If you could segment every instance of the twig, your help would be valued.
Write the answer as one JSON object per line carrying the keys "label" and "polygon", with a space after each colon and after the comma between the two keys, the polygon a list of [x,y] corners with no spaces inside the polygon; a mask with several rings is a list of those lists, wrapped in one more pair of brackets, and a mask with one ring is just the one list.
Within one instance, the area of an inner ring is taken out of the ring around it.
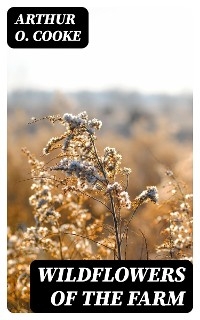
{"label": "twig", "polygon": [[148,247],[146,238],[144,234],[140,228],[139,230],[142,235],[144,239],[145,246],[146,250],[146,260],[149,260]]}

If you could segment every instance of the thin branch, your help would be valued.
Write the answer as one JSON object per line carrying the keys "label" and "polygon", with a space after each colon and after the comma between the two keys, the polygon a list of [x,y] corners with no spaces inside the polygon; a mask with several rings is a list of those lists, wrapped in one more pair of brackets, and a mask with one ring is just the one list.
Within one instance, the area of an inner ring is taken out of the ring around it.
{"label": "thin branch", "polygon": [[111,192],[109,192],[110,199],[111,203],[111,208],[113,219],[114,226],[115,230],[116,243],[117,245],[118,259],[121,260],[121,241],[119,233],[117,217],[116,216],[115,208],[113,198],[111,194]]}
{"label": "thin branch", "polygon": [[144,239],[145,246],[146,250],[146,260],[149,260],[148,247],[146,238],[144,234],[140,228],[139,230],[142,235]]}
{"label": "thin branch", "polygon": [[[98,245],[100,245],[110,250],[114,251],[114,249],[108,246],[103,244],[100,242],[90,238],[87,236],[82,235],[78,234],[70,233],[72,232],[68,232],[64,231],[66,232],[62,232],[62,234],[70,235],[73,236],[80,237],[84,239],[86,239],[95,243]],[[50,233],[52,234],[48,234],[47,236],[40,238],[43,239],[50,237],[59,236],[59,234],[57,233]]]}
{"label": "thin branch", "polygon": [[79,191],[82,195],[86,195],[85,196],[94,200],[100,203],[105,206],[108,210],[108,211],[112,213],[111,209],[102,201],[99,199],[80,190],[77,190],[78,193]]}
{"label": "thin branch", "polygon": [[92,145],[94,149],[95,155],[97,159],[99,166],[103,174],[105,180],[108,185],[107,177],[102,163],[98,155],[97,151],[94,141],[95,140],[91,137],[93,136],[90,136]]}
{"label": "thin branch", "polygon": [[134,215],[141,204],[139,201],[136,207],[132,213],[126,225],[123,233],[121,239],[121,244],[123,240],[126,235],[127,231],[128,231],[129,225],[130,224],[132,220]]}
{"label": "thin branch", "polygon": [[128,231],[127,229],[126,235],[125,248],[125,259],[126,261],[127,253],[128,239]]}
{"label": "thin branch", "polygon": [[114,249],[109,247],[110,246],[105,245],[100,242],[90,238],[87,236],[82,235],[78,234],[74,234],[69,232],[63,232],[63,234],[67,234],[73,236],[82,237],[80,238],[86,239],[95,243],[98,245],[100,245],[110,250],[114,251]]}
{"label": "thin branch", "polygon": [[[60,231],[59,232],[59,236],[58,234],[60,249],[60,256],[61,260],[64,260],[62,250],[62,240]],[[58,222],[56,223],[57,225],[58,230],[60,230],[59,226]]]}
{"label": "thin branch", "polygon": [[[115,209],[114,201],[112,196],[111,193],[109,193],[111,205],[111,212],[113,217],[113,221],[115,230],[116,243],[117,247],[118,259],[121,260],[121,242],[118,227],[118,223],[116,214]],[[103,165],[100,159],[99,158],[96,147],[91,135],[91,140],[94,150],[99,166],[104,176],[106,183],[108,184],[106,173],[104,169]]]}
{"label": "thin branch", "polygon": [[129,184],[129,175],[127,173],[126,178],[127,176],[126,182],[125,191],[127,191]]}

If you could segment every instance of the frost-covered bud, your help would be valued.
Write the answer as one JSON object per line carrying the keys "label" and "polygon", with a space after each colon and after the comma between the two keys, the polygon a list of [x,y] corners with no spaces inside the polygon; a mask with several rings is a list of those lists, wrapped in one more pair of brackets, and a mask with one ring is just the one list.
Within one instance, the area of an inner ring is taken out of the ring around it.
{"label": "frost-covered bud", "polygon": [[88,116],[86,111],[84,111],[78,114],[79,119],[80,118],[86,120],[88,120]]}
{"label": "frost-covered bud", "polygon": [[67,113],[66,112],[63,116],[63,118],[64,122],[68,123],[70,128],[72,129],[80,127],[84,125],[85,123],[86,125],[86,120],[80,117],[80,115],[75,116],[71,114]]}
{"label": "frost-covered bud", "polygon": [[122,190],[122,186],[117,182],[112,183],[114,184],[108,184],[107,186],[106,193],[110,193],[111,191],[115,191],[116,193],[120,193]]}
{"label": "frost-covered bud", "polygon": [[119,195],[119,198],[120,204],[122,207],[126,207],[128,209],[132,208],[131,207],[131,201],[130,201],[128,193],[126,191],[122,191]]}
{"label": "frost-covered bud", "polygon": [[150,200],[155,203],[159,202],[158,201],[159,195],[158,197],[158,192],[156,186],[147,186],[147,189],[142,192],[135,200],[138,200],[142,202],[149,200]]}
{"label": "frost-covered bud", "polygon": [[157,203],[159,198],[158,193],[157,187],[155,186],[148,186],[147,189],[147,193],[148,197],[152,202]]}
{"label": "frost-covered bud", "polygon": [[100,130],[101,126],[102,126],[102,122],[94,118],[94,119],[88,121],[88,127],[89,127],[88,129],[90,133],[94,133],[95,129]]}
{"label": "frost-covered bud", "polygon": [[130,168],[124,167],[122,170],[122,174],[126,175],[130,175],[132,171]]}
{"label": "frost-covered bud", "polygon": [[186,194],[185,197],[186,200],[191,199],[193,198],[193,194]]}
{"label": "frost-covered bud", "polygon": [[188,203],[182,202],[180,205],[180,210],[184,212],[185,210],[187,212],[189,208],[190,207]]}

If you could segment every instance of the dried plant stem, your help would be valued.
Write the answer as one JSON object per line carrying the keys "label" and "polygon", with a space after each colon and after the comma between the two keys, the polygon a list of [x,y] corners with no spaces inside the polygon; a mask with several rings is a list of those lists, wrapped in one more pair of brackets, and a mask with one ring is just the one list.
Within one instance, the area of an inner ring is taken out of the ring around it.
{"label": "dried plant stem", "polygon": [[146,260],[149,260],[148,247],[146,238],[144,234],[140,228],[139,230],[142,235],[144,239],[146,251]]}
{"label": "dried plant stem", "polygon": [[121,244],[128,231],[129,227],[130,224],[132,220],[134,215],[141,204],[139,201],[136,207],[132,213],[126,225],[123,233],[121,237]]}
{"label": "dried plant stem", "polygon": [[[112,195],[110,191],[109,193],[110,200],[111,206],[111,211],[113,219],[114,227],[115,231],[116,243],[117,256],[118,260],[120,260],[122,259],[121,252],[121,244],[119,228],[117,217],[114,204],[114,200]],[[94,140],[91,135],[91,141],[98,164],[106,182],[107,185],[108,183],[108,182],[106,174],[102,163],[98,155],[97,150],[95,145]]]}
{"label": "dried plant stem", "polygon": [[117,218],[115,209],[114,204],[113,198],[110,192],[109,195],[110,193],[111,208],[113,220],[115,232],[117,251],[117,256],[119,261],[120,260],[122,259],[121,254],[121,246],[120,235],[119,231]]}
{"label": "dried plant stem", "polygon": [[59,241],[59,245],[60,257],[61,260],[64,260],[62,250],[62,239],[60,229],[60,227],[57,220],[56,222],[56,226],[59,231],[58,237]]}

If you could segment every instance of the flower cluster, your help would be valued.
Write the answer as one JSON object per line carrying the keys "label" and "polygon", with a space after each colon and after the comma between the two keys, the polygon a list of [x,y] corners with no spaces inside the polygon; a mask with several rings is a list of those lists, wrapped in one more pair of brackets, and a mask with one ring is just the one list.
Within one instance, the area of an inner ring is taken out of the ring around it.
{"label": "flower cluster", "polygon": [[113,178],[115,175],[119,170],[122,159],[122,156],[118,153],[117,152],[115,148],[106,147],[104,150],[104,155],[102,159],[102,164],[103,162],[104,169],[106,173],[109,178]]}
{"label": "flower cluster", "polygon": [[64,114],[63,117],[64,122],[68,124],[70,128],[70,129],[79,128],[85,126],[86,126],[88,118],[86,112],[82,112],[82,113],[77,115],[77,116],[67,113]]}
{"label": "flower cluster", "polygon": [[74,115],[67,113],[66,112],[63,116],[63,119],[64,123],[68,125],[68,126],[71,130],[79,128],[86,129],[90,134],[94,134],[95,130],[100,130],[101,126],[102,126],[102,122],[96,119],[88,120],[88,116],[86,112],[85,111],[78,114],[79,115]]}
{"label": "flower cluster", "polygon": [[90,134],[93,134],[95,131],[95,129],[98,130],[101,128],[102,124],[102,122],[96,119],[88,120],[88,116],[86,112],[85,111],[80,113],[76,116],[68,113],[66,113],[63,115],[63,119],[66,124],[68,124],[69,128],[72,130],[75,128],[86,128]]}
{"label": "flower cluster", "polygon": [[102,125],[102,122],[96,119],[89,120],[86,112],[85,111],[78,114],[79,115],[74,115],[67,113],[64,114],[63,117],[57,117],[55,121],[58,121],[65,126],[65,132],[57,137],[53,137],[48,141],[46,145],[43,149],[43,154],[46,155],[50,153],[53,150],[60,148],[62,152],[67,152],[67,150],[70,150],[70,154],[74,153],[73,154],[74,158],[77,154],[76,150],[80,149],[83,157],[85,153],[88,155],[90,150],[91,144],[91,137],[95,140],[95,131],[100,129]]}
{"label": "flower cluster", "polygon": [[[66,184],[64,180],[56,181],[54,176],[52,176],[48,170],[44,169],[44,163],[39,161],[27,150],[23,148],[23,152],[27,155],[29,163],[31,166],[31,171],[34,182],[31,187],[33,194],[29,199],[30,203],[34,209],[33,213],[37,225],[28,228],[24,234],[24,238],[21,249],[30,248],[38,255],[41,251],[46,252],[51,256],[57,259],[69,259],[75,248],[81,257],[88,257],[93,254],[87,239],[88,234],[90,233],[87,228],[87,223],[90,222],[91,226],[96,226],[97,222],[91,215],[82,205],[82,200],[78,197],[73,197],[69,190],[63,193],[57,192],[57,184],[64,184],[63,191],[66,191]],[[93,177],[88,165],[85,178]],[[78,167],[71,162],[71,173]],[[75,239],[73,235],[84,235],[84,238],[79,237]],[[60,214],[65,211],[65,220]],[[66,165],[66,161],[62,161],[61,165]],[[96,234],[98,233],[97,228],[94,227]],[[63,222],[61,223],[61,217]],[[75,245],[70,244],[71,242]]]}
{"label": "flower cluster", "polygon": [[[46,227],[35,227],[31,226],[33,227],[28,228],[24,234],[24,239],[22,243],[21,247],[24,251],[27,248],[31,249],[39,255],[42,251],[46,252],[51,256],[58,259],[60,256],[60,247],[58,241],[57,241],[51,237],[50,236],[50,230]],[[56,229],[52,229],[51,233],[52,232],[54,231],[54,236],[59,235]]]}
{"label": "flower cluster", "polygon": [[10,228],[8,228],[7,237],[8,235],[7,246],[8,246],[7,253],[8,262],[7,265],[7,280],[8,286],[7,290],[8,296],[8,307],[11,312],[29,312],[30,288],[29,274],[30,272],[30,263],[37,258],[36,252],[32,252],[27,246],[24,251],[22,248],[22,244],[24,240],[24,234],[20,229],[13,233]]}
{"label": "flower cluster", "polygon": [[163,233],[166,237],[162,244],[156,247],[158,255],[165,254],[165,256],[178,259],[187,259],[192,261],[192,252],[193,238],[192,233],[193,225],[193,221],[192,217],[188,217],[188,215],[184,212],[177,211],[173,212],[170,212],[169,217],[169,226],[164,229]]}
{"label": "flower cluster", "polygon": [[101,181],[105,179],[98,174],[97,170],[92,163],[89,163],[85,161],[72,160],[65,158],[63,158],[58,165],[54,166],[51,167],[50,170],[61,171],[65,172],[66,176],[70,176],[74,175],[79,180],[79,186],[83,185],[84,183],[84,189],[85,189],[89,186],[93,186],[95,185],[97,181]]}
{"label": "flower cluster", "polygon": [[32,176],[34,181],[31,187],[34,193],[29,199],[30,205],[34,207],[34,216],[37,226],[39,226],[45,223],[49,223],[51,225],[56,225],[60,217],[60,213],[55,209],[62,205],[63,195],[61,194],[56,195],[52,195],[52,190],[54,187],[54,183],[53,178],[44,168],[44,163],[37,160],[29,151],[24,148],[23,151],[27,156],[32,169],[31,170]]}
{"label": "flower cluster", "polygon": [[192,261],[193,235],[193,228],[192,205],[192,199],[193,195],[188,193],[184,194],[184,186],[179,182],[177,180],[172,170],[168,175],[171,180],[169,181],[169,185],[171,188],[171,192],[172,196],[170,199],[170,206],[172,210],[169,211],[168,215],[158,216],[157,221],[159,223],[164,222],[165,226],[162,232],[164,238],[161,244],[155,247],[158,255],[163,257],[169,259],[186,259]]}

